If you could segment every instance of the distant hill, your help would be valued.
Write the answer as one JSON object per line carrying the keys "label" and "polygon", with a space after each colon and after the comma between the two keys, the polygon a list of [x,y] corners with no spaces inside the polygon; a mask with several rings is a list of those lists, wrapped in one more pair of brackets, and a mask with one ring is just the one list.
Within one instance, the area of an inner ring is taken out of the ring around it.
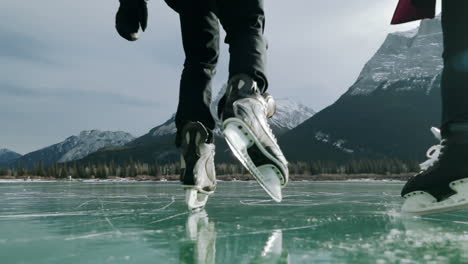
{"label": "distant hill", "polygon": [[2,149],[0,149],[0,166],[9,164],[11,162],[21,157],[22,155],[8,149],[4,148]]}
{"label": "distant hill", "polygon": [[105,147],[116,146],[121,146],[133,140],[134,138],[131,134],[119,131],[117,132],[93,130],[86,131],[82,131],[79,135],[69,137],[61,142],[41,149],[27,154],[9,163],[12,165],[22,164],[22,166],[31,167],[36,165],[41,161],[47,166],[56,163],[61,163],[80,159],[93,152]]}

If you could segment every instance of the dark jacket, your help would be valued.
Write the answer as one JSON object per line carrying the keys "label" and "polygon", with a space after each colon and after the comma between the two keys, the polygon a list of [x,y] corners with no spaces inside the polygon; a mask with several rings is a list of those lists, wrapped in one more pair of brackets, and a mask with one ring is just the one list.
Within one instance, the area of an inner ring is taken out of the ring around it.
{"label": "dark jacket", "polygon": [[434,18],[436,5],[436,0],[400,0],[398,4],[394,15],[391,24],[399,24],[413,21],[428,18]]}

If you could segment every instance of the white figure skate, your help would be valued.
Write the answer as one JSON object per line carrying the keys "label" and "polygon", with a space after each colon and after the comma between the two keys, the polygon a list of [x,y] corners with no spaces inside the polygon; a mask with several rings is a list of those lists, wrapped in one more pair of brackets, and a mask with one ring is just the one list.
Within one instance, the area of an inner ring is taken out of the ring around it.
{"label": "white figure skate", "polygon": [[215,148],[214,144],[210,143],[205,143],[208,137],[208,133],[204,126],[199,122],[191,122],[186,124],[182,132],[181,151],[181,179],[185,193],[185,200],[189,210],[194,211],[203,209],[207,202],[209,197],[216,190],[216,182],[214,162]]}
{"label": "white figure skate", "polygon": [[286,160],[268,124],[267,119],[273,115],[275,111],[275,105],[272,97],[268,95],[261,95],[257,87],[256,82],[246,75],[241,74],[234,77],[229,82],[226,93],[224,106],[221,112],[222,130],[226,140],[230,148],[236,157],[248,170],[255,178],[265,191],[277,202],[282,201],[282,194],[281,190],[287,183],[289,174]]}

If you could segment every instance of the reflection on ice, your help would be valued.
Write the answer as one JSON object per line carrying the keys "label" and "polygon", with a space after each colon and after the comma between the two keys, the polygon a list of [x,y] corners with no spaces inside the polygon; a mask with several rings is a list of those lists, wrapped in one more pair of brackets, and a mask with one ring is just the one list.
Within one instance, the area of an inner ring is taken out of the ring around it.
{"label": "reflection on ice", "polygon": [[401,199],[398,194],[402,184],[376,182],[358,183],[292,182],[284,192],[284,202],[279,204],[264,198],[263,190],[254,182],[220,183],[205,211],[193,214],[187,211],[184,201],[184,194],[179,185],[172,183],[105,183],[95,184],[75,182],[65,183],[25,183],[0,184],[0,259],[8,259],[10,263],[32,263],[36,264],[61,263],[221,263],[225,264],[262,263],[423,263],[464,263],[468,263],[468,212],[462,212],[419,218],[410,218],[400,215]]}
{"label": "reflection on ice", "polygon": [[275,230],[269,238],[262,252],[261,256],[264,257],[268,255],[280,255],[282,251],[282,231],[280,230]]}
{"label": "reflection on ice", "polygon": [[[186,225],[186,234],[187,240],[183,240],[180,247],[180,263],[203,264],[212,264],[216,263],[216,243],[217,235],[214,222],[210,221],[205,210],[188,215]],[[285,264],[289,263],[289,257],[287,252],[283,247],[283,236],[281,228],[273,231],[264,244],[263,249],[253,254],[248,263],[259,264]]]}
{"label": "reflection on ice", "polygon": [[180,251],[180,263],[207,264],[215,264],[216,248],[216,231],[214,223],[209,221],[208,216],[205,210],[191,214],[187,219],[186,228],[187,240],[182,243]]}
{"label": "reflection on ice", "polygon": [[260,255],[254,258],[251,263],[258,264],[268,263],[277,264],[286,264],[290,263],[289,258],[288,252],[283,247],[283,237],[282,230],[278,229],[273,231],[271,235],[266,242],[263,250]]}

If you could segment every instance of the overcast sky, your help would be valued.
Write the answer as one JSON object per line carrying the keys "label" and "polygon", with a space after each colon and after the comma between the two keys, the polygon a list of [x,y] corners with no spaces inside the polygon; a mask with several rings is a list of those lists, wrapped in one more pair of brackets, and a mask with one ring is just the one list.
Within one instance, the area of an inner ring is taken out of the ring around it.
{"label": "overcast sky", "polygon": [[[118,6],[118,0],[51,0],[31,1],[1,0],[0,5],[0,35],[0,148],[8,148],[23,154],[61,141],[84,130],[93,129],[130,132],[135,136],[140,136],[169,118],[177,107],[178,84],[184,58],[180,38],[178,16],[164,4],[163,0],[149,0],[150,19],[148,28],[139,41],[131,43],[120,38],[114,29],[114,16]],[[416,27],[417,22],[395,27],[388,25],[398,0],[328,0],[324,1],[312,0],[266,0],[267,27],[266,33],[269,43],[269,61],[270,93],[279,98],[292,98],[316,110],[320,110],[334,102],[356,79],[365,62],[374,54],[389,32],[407,30]],[[215,93],[227,79],[227,50],[224,46],[215,83]]]}

